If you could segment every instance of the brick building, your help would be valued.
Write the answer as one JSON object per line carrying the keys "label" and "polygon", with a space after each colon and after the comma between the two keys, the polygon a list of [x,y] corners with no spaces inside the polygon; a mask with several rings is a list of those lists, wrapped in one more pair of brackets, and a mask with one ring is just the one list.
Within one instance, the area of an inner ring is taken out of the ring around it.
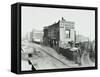
{"label": "brick building", "polygon": [[62,47],[68,47],[69,44],[67,43],[71,41],[75,42],[75,37],[76,39],[75,35],[76,35],[75,31],[74,22],[70,21],[66,21],[62,16],[62,19],[58,21],[58,22],[48,26],[44,27],[44,31],[43,42],[45,45],[52,47],[57,50],[58,48],[59,50],[59,46],[60,47],[64,48]]}

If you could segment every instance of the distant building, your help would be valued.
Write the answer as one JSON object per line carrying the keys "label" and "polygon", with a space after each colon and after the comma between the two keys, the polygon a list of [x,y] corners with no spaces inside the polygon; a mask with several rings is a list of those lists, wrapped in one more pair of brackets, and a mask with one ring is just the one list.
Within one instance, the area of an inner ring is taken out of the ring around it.
{"label": "distant building", "polygon": [[71,21],[66,21],[62,16],[62,19],[58,21],[58,22],[53,24],[49,26],[44,27],[44,31],[43,42],[44,44],[55,48],[56,49],[58,49],[58,47],[62,47],[66,45],[67,48],[67,46],[69,41],[71,41],[75,42],[75,37],[76,39],[75,34],[76,36],[75,31],[75,25],[74,27],[75,23]]}
{"label": "distant building", "polygon": [[43,31],[34,30],[33,33],[33,38],[32,36],[33,41],[40,42],[40,43],[43,42]]}
{"label": "distant building", "polygon": [[41,31],[33,29],[32,31],[28,32],[27,33],[25,38],[29,41],[32,42],[36,41],[34,42],[41,42],[39,43],[43,42],[43,31]]}

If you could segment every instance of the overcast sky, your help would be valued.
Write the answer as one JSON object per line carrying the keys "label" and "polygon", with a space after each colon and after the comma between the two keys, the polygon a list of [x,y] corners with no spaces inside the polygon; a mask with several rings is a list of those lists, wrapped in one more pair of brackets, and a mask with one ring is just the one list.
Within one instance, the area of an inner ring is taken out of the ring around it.
{"label": "overcast sky", "polygon": [[68,21],[74,21],[75,23],[75,28],[76,32],[87,37],[89,37],[90,40],[93,40],[95,37],[95,12],[91,10],[85,10],[69,9],[65,9],[51,8],[35,7],[30,7],[22,6],[22,13],[21,11],[22,15],[21,13],[22,17],[21,21],[22,23],[22,37],[26,35],[25,34],[33,29],[42,30],[44,26],[47,26],[54,23],[59,21],[59,19],[60,21],[63,16],[65,20]]}

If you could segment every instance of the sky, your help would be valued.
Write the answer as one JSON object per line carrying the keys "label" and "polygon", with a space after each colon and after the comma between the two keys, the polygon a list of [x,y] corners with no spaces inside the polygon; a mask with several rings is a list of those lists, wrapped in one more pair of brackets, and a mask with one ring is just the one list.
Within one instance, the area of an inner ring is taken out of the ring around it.
{"label": "sky", "polygon": [[93,10],[84,10],[70,9],[66,9],[54,8],[50,8],[36,7],[32,7],[22,6],[21,9],[22,9],[21,12],[22,20],[21,18],[22,25],[21,23],[22,29],[21,27],[22,31],[22,38],[24,37],[26,33],[32,30],[32,29],[43,30],[43,27],[48,26],[54,23],[59,21],[59,19],[60,21],[63,16],[66,21],[71,21],[75,22],[75,27],[76,33],[82,35],[86,37],[89,37],[90,40],[94,40],[95,36],[95,11]]}

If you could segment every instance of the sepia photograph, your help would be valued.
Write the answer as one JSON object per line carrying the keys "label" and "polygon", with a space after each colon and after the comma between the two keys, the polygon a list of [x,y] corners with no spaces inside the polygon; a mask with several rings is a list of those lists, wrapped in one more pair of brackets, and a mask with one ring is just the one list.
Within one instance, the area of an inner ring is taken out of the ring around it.
{"label": "sepia photograph", "polygon": [[40,70],[59,69],[80,68],[89,67],[95,67],[96,64],[95,63],[95,41],[95,12],[94,10],[76,9],[53,8],[47,7],[42,7],[22,6],[21,9],[21,71],[31,71]]}

